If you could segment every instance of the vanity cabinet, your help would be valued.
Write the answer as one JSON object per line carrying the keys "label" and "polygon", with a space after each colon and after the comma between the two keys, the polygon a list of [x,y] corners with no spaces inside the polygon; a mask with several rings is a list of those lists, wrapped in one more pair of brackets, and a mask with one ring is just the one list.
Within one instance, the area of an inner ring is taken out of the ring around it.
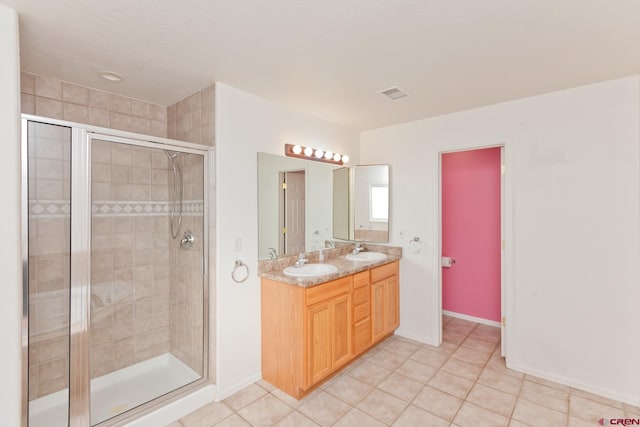
{"label": "vanity cabinet", "polygon": [[[263,277],[261,286],[262,372],[263,379],[299,400],[323,381],[385,336],[391,334],[398,325],[398,261],[307,288]],[[380,330],[374,333],[375,322],[380,322]],[[374,286],[380,289],[378,297],[374,292]],[[380,313],[376,313],[376,304],[380,305]]]}
{"label": "vanity cabinet", "polygon": [[398,273],[398,261],[371,269],[371,301],[372,309],[371,313],[372,331],[372,342],[376,343],[394,331],[399,325],[399,296]]}

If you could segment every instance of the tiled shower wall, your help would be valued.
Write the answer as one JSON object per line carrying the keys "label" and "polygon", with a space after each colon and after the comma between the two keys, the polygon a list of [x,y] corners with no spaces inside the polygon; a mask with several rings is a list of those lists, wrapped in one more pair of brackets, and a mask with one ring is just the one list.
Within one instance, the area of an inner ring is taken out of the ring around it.
{"label": "tiled shower wall", "polygon": [[169,234],[167,214],[169,195],[169,174],[167,157],[162,150],[108,142],[94,141],[92,148],[92,218],[91,313],[92,377],[99,376],[169,351],[170,294],[169,265]]}
{"label": "tiled shower wall", "polygon": [[[203,209],[184,209],[181,230],[177,238],[171,241],[170,248],[171,307],[170,320],[170,348],[172,353],[198,374],[202,374],[203,358],[202,336],[203,332],[203,285],[202,287],[204,226]],[[183,195],[185,207],[190,206],[194,207],[201,206],[203,201],[203,192],[204,164],[201,156],[182,154],[178,158],[178,164],[183,172]],[[189,230],[195,238],[193,249],[180,248],[180,240],[183,234]],[[170,186],[173,185],[173,175],[170,173]]]}
{"label": "tiled shower wall", "polygon": [[167,108],[161,105],[154,104],[85,87],[43,76],[21,72],[21,104],[23,113],[87,124],[108,128],[162,137],[167,137]]}
{"label": "tiled shower wall", "polygon": [[214,118],[215,86],[212,85],[172,105],[167,108],[167,134],[169,138],[212,146],[214,146],[215,137],[214,132]]}
{"label": "tiled shower wall", "polygon": [[[195,346],[197,337],[192,334],[200,329],[192,325],[198,325],[202,318],[202,313],[198,311],[189,311],[188,307],[196,304],[198,296],[199,276],[193,273],[198,269],[193,252],[175,251],[176,242],[173,242],[171,280],[176,285],[173,289],[177,304],[172,305],[172,319],[181,319],[172,322],[171,339],[171,352],[193,369],[200,372],[196,367],[202,366],[201,359],[201,351]],[[168,137],[215,147],[214,122],[214,113],[215,91],[214,86],[210,86],[190,96],[167,108],[167,125]],[[190,193],[189,198],[197,199],[203,191],[208,191],[210,204],[215,201],[215,189],[206,187],[201,190],[201,170],[199,166],[188,164],[196,160],[191,156],[184,157],[179,160],[183,170],[192,171],[192,176],[185,175],[185,194]],[[215,210],[212,204],[209,211],[209,283],[213,283],[215,275]],[[209,316],[209,379],[215,383],[215,354],[216,350],[215,331],[215,316]],[[208,286],[210,307],[215,307],[215,285]],[[196,217],[187,217],[187,223],[197,222],[204,223]],[[193,231],[198,234],[202,234],[202,230],[195,224]],[[181,336],[183,331],[191,329],[185,336]]]}

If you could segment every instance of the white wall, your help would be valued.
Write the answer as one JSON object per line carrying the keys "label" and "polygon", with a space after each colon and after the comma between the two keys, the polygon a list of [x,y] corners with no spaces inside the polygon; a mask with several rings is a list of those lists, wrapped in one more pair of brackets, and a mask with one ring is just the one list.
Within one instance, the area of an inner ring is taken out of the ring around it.
{"label": "white wall", "polygon": [[405,244],[409,237],[420,236],[428,245],[418,255],[406,252],[401,264],[401,322],[399,333],[430,343],[437,342],[438,270],[439,243],[438,230],[438,152],[503,144],[506,152],[507,232],[507,289],[511,289],[508,317],[509,345],[508,363],[510,367],[631,403],[640,403],[640,309],[640,261],[639,210],[640,178],[639,140],[640,99],[639,77],[627,78],[361,133],[361,163],[391,163],[391,244]]}
{"label": "white wall", "polygon": [[[217,197],[216,202],[217,250],[217,375],[218,398],[222,398],[260,378],[260,286],[256,272],[258,256],[257,171],[257,152],[283,155],[285,143],[295,143],[329,149],[350,155],[355,164],[358,159],[358,138],[356,133],[347,129],[274,104],[219,82],[216,86],[216,169]],[[246,282],[239,284],[233,282],[230,276],[237,258],[249,265],[250,275]],[[242,248],[236,250],[237,242]]]}
{"label": "white wall", "polygon": [[2,347],[0,354],[0,416],[3,426],[20,426],[21,402],[20,327],[21,305],[20,238],[20,199],[19,102],[19,62],[18,39],[18,17],[14,10],[0,6],[0,101],[0,122],[3,165],[0,169],[1,197],[4,202],[0,215],[0,269],[2,276],[0,287],[0,298],[2,305],[0,312],[0,340]]}
{"label": "white wall", "polygon": [[[324,241],[333,239],[333,170],[337,167],[330,164],[312,161],[308,161],[308,169],[309,173],[307,178],[308,190],[306,194],[306,215],[307,219],[306,240],[306,251],[317,251],[324,246]],[[358,153],[357,137],[354,132],[353,147],[353,152]],[[314,234],[317,230],[319,234]]]}

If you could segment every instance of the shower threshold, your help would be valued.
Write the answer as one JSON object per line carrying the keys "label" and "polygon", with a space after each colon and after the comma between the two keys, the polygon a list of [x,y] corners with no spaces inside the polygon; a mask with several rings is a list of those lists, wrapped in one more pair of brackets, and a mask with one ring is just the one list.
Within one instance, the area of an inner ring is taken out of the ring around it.
{"label": "shower threshold", "polygon": [[[202,377],[170,353],[161,355],[91,380],[91,424],[94,425],[170,392],[197,380]],[[55,427],[68,425],[68,390],[65,389],[34,400],[29,403],[29,427]]]}

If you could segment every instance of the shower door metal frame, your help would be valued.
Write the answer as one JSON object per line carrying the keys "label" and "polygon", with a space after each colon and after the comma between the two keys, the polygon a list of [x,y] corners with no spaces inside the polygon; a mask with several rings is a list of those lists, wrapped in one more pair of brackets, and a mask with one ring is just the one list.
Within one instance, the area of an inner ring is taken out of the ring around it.
{"label": "shower door metal frame", "polygon": [[28,389],[29,323],[28,230],[28,122],[34,122],[71,128],[71,192],[70,196],[71,216],[71,258],[69,384],[69,427],[86,427],[91,425],[90,414],[90,381],[90,294],[91,250],[91,148],[93,140],[201,155],[203,162],[203,233],[202,276],[203,298],[203,362],[201,378],[96,425],[103,427],[126,422],[184,396],[209,383],[209,206],[209,182],[214,171],[210,170],[213,158],[213,147],[122,131],[30,115],[22,114],[21,159],[22,193],[22,242],[21,247],[23,278],[22,341],[22,426],[27,427],[29,410]]}
{"label": "shower door metal frame", "polygon": [[22,289],[21,347],[21,376],[22,380],[21,399],[22,403],[21,414],[21,427],[28,427],[28,422],[29,402],[28,398],[29,392],[28,371],[29,373],[29,349],[28,345],[29,341],[29,290],[28,235],[29,212],[28,189],[28,121],[23,118],[21,120],[21,239],[21,249]]}

